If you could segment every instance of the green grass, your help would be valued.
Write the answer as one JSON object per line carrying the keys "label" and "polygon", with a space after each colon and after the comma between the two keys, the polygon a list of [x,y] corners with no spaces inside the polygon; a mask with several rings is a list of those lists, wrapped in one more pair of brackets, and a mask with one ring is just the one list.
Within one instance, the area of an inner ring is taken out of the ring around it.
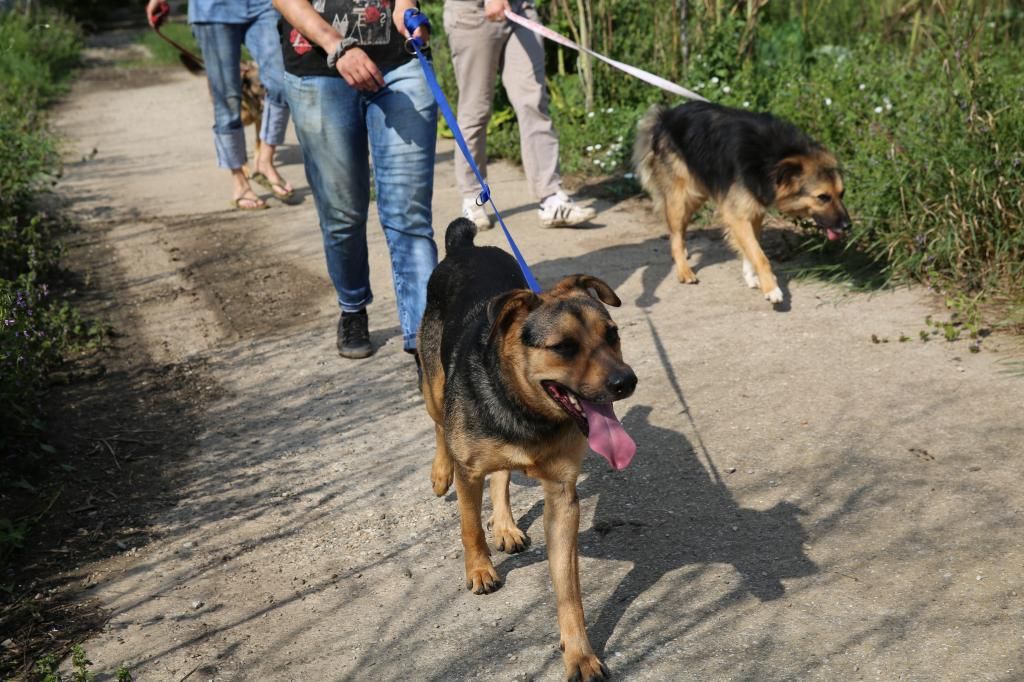
{"label": "green grass", "polygon": [[[179,52],[152,30],[146,30],[140,37],[138,42],[148,50],[151,56],[150,62],[160,64],[179,64]],[[167,36],[201,57],[201,52],[193,36],[189,25],[182,23],[166,23],[161,26],[161,31]]]}
{"label": "green grass", "polygon": [[[0,12],[0,494],[12,487],[35,490],[34,482],[45,481],[54,450],[46,441],[44,402],[49,374],[69,355],[95,339],[95,327],[84,323],[69,303],[60,261],[63,251],[59,236],[67,227],[65,219],[43,208],[38,199],[49,191],[62,172],[55,139],[47,127],[47,105],[64,92],[73,74],[83,40],[77,24],[53,12]],[[29,517],[0,517],[0,567],[22,543],[34,521]]]}
{"label": "green grass", "polygon": [[[180,63],[179,51],[164,40],[153,30],[146,30],[140,35],[138,43],[147,49],[150,58],[134,64],[141,65],[149,65],[156,64],[167,65],[172,64],[176,65]],[[176,22],[172,22],[161,25],[161,32],[166,36],[192,52],[197,57],[202,58],[202,53],[196,41],[188,24]],[[251,55],[245,46],[242,46],[242,60],[252,60]]]}
{"label": "green grass", "polygon": [[[674,3],[637,3],[627,0],[595,2],[595,48],[616,58],[678,81],[721,104],[771,112],[795,123],[835,152],[843,166],[854,230],[840,247],[814,237],[804,240],[802,250],[814,256],[798,274],[868,289],[895,283],[920,282],[940,292],[954,309],[964,315],[984,314],[993,326],[1024,333],[1024,108],[1024,76],[1019,56],[1024,48],[1024,10],[1011,1],[939,0],[912,4],[897,0],[796,0],[792,3],[770,3],[749,20],[741,10],[745,3],[714,3],[727,8],[717,17],[707,9],[712,3],[690,0],[687,30],[689,57],[683,58]],[[630,178],[629,155],[637,119],[652,103],[677,103],[665,93],[601,64],[595,64],[594,110],[587,111],[574,53],[548,45],[547,75],[552,115],[560,138],[562,172],[601,178]],[[519,159],[518,130],[500,88],[488,143],[490,156]],[[455,94],[448,53],[437,48],[434,61],[446,93]],[[545,23],[568,35],[568,23],[555,2],[541,4]],[[434,17],[434,45],[444,44],[439,17]]]}

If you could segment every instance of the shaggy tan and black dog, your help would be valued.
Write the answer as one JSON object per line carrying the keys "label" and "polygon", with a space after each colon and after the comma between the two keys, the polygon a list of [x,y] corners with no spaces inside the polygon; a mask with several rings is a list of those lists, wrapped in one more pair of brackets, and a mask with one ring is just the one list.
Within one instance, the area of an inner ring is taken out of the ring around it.
{"label": "shaggy tan and black dog", "polygon": [[695,283],[699,281],[687,262],[685,233],[692,216],[709,198],[715,201],[728,232],[729,241],[743,258],[743,275],[748,287],[759,288],[770,303],[782,303],[783,295],[759,242],[763,220],[768,209],[773,207],[789,217],[813,219],[830,240],[839,239],[851,223],[843,201],[843,179],[835,157],[794,125],[766,113],[756,113],[703,102],[689,102],[672,109],[656,107],[648,112],[638,125],[633,161],[641,183],[664,212],[671,238],[671,250],[680,283]]}

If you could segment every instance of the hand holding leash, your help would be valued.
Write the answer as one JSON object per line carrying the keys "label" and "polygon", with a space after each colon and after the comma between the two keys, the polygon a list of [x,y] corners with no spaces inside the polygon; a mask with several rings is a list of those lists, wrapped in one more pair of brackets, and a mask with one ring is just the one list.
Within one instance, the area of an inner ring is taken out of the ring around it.
{"label": "hand holding leash", "polygon": [[430,30],[430,23],[428,18],[417,8],[414,7],[406,9],[403,16],[404,28],[403,34],[407,37],[407,46],[414,48],[409,52],[413,52],[417,49],[422,50],[427,46]]}
{"label": "hand holding leash", "polygon": [[179,57],[183,65],[193,74],[198,74],[204,70],[204,64],[201,58],[186,48],[162,33],[160,28],[170,15],[170,5],[164,0],[149,0],[146,7],[147,20],[159,37],[176,49],[179,53]]}
{"label": "hand holding leash", "polygon": [[498,22],[505,20],[505,13],[512,11],[508,0],[487,0],[484,10],[485,16],[489,21]]}
{"label": "hand holding leash", "polygon": [[151,27],[158,29],[164,22],[170,14],[170,6],[165,0],[150,0],[146,8],[147,17]]}

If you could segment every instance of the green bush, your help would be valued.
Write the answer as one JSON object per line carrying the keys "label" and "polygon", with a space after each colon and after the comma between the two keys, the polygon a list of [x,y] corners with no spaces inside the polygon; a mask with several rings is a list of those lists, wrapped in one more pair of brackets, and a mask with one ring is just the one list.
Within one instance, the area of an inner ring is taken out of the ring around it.
{"label": "green bush", "polygon": [[[940,0],[932,3],[836,0],[770,3],[748,15],[758,2],[688,1],[684,45],[679,2],[636,3],[629,0],[572,0],[540,4],[544,22],[561,33],[571,35],[564,8],[588,3],[594,15],[593,47],[602,53],[674,80],[721,104],[773,113],[795,123],[835,152],[845,170],[848,206],[856,224],[850,238],[839,246],[808,238],[806,248],[826,250],[835,266],[818,269],[829,274],[848,273],[851,264],[870,263],[878,281],[913,280],[927,283],[974,312],[980,304],[996,322],[1024,330],[1024,112],[1024,72],[1019,67],[1024,38],[1024,11],[1011,1]],[[629,176],[629,152],[637,120],[652,103],[677,104],[676,98],[598,62],[594,66],[594,107],[587,112],[575,53],[548,43],[548,83],[564,172],[600,176]],[[509,106],[499,89],[488,140],[490,156],[519,159],[518,132]],[[446,53],[435,60],[447,93],[454,98],[454,81]],[[443,42],[437,18],[434,44]]]}
{"label": "green bush", "polygon": [[[24,130],[33,127],[39,122],[43,105],[65,90],[70,70],[77,64],[82,42],[81,31],[73,21],[61,15],[50,12],[35,12],[27,13],[12,11],[0,14],[0,106],[9,107],[0,120],[10,123],[20,123]],[[13,115],[16,120],[9,120]]]}
{"label": "green bush", "polygon": [[[91,330],[66,302],[59,262],[62,252],[58,234],[65,228],[63,220],[40,208],[38,198],[52,187],[60,173],[60,160],[53,137],[46,127],[46,105],[64,91],[82,43],[82,34],[74,22],[51,12],[12,12],[0,13],[0,457],[0,487],[28,483],[23,478],[53,450],[44,441],[41,405],[48,375],[71,352],[91,336]],[[0,555],[24,533],[9,531],[23,526],[9,520],[3,520],[8,532],[0,533]]]}

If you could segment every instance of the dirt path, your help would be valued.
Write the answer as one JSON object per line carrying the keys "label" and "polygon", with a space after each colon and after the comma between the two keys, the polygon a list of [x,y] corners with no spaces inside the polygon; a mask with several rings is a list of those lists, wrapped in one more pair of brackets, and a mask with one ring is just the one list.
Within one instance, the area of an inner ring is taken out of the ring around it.
{"label": "dirt path", "polygon": [[[819,285],[790,282],[791,310],[776,313],[741,283],[740,268],[714,229],[696,234],[701,285],[683,288],[673,280],[660,224],[642,200],[604,206],[597,230],[551,232],[537,228],[524,181],[516,169],[499,165],[492,175],[494,194],[542,283],[573,272],[590,272],[610,281],[626,303],[617,313],[626,356],[641,377],[637,393],[618,410],[641,449],[629,470],[614,474],[592,456],[582,482],[581,570],[590,635],[618,679],[1012,680],[1024,676],[1023,476],[1024,380],[1006,375],[998,340],[972,355],[964,342],[919,342],[930,300],[919,290],[859,296]],[[226,210],[226,179],[213,163],[205,82],[176,72],[130,76],[99,70],[85,73],[58,117],[72,150],[63,190],[86,227],[71,257],[101,291],[140,363],[187,372],[204,397],[200,409],[185,410],[194,437],[173,442],[165,506],[135,543],[109,559],[84,565],[70,576],[111,613],[108,625],[84,647],[106,673],[127,662],[140,680],[352,680],[559,679],[562,670],[536,485],[517,477],[512,500],[535,547],[519,557],[496,556],[507,585],[484,598],[465,592],[454,498],[434,499],[427,479],[434,434],[414,387],[414,365],[401,351],[385,247],[375,222],[370,243],[376,298],[370,319],[380,352],[365,362],[343,362],[334,351],[335,308],[297,146],[283,148],[284,173],[306,196],[302,205],[244,214]],[[442,144],[437,171],[436,226],[442,230],[459,206],[452,188],[452,145]],[[480,241],[500,243],[495,230]]]}

